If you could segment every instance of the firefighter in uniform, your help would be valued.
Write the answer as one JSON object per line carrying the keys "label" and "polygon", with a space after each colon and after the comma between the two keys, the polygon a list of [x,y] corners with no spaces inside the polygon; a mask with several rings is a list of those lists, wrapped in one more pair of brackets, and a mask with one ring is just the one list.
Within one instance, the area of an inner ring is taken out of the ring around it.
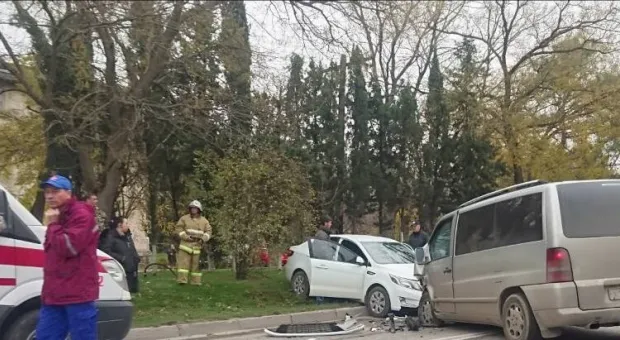
{"label": "firefighter in uniform", "polygon": [[211,238],[212,229],[207,219],[201,215],[202,207],[200,201],[194,200],[188,205],[189,213],[181,217],[176,225],[176,232],[180,239],[180,243],[177,254],[177,282],[180,284],[187,284],[189,276],[189,283],[193,285],[201,285],[202,274],[199,268],[199,259],[203,243],[207,242]]}

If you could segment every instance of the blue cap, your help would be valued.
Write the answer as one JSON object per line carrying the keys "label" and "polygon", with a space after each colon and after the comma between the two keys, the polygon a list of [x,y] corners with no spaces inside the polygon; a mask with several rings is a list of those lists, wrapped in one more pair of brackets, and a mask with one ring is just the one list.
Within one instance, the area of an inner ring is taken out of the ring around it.
{"label": "blue cap", "polygon": [[57,175],[51,177],[47,180],[40,184],[43,189],[46,186],[50,186],[55,188],[58,189],[70,191],[72,190],[72,184],[70,180],[65,177]]}

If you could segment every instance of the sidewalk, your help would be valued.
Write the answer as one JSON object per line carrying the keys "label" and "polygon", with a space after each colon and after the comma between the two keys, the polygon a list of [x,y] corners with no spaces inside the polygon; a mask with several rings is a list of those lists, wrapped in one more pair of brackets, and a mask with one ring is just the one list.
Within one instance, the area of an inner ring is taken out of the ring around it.
{"label": "sidewalk", "polygon": [[155,327],[141,328],[135,328],[130,331],[125,340],[148,340],[167,339],[181,337],[205,336],[253,330],[258,330],[270,327],[276,327],[282,324],[324,322],[344,320],[346,313],[352,316],[359,316],[367,314],[365,306],[347,308],[331,309],[299,313],[268,316],[218,321],[202,322]]}

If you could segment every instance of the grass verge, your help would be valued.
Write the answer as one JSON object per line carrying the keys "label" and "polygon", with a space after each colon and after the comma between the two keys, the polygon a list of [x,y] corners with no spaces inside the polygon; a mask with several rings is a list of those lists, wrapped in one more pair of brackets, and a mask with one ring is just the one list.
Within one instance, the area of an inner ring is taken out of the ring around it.
{"label": "grass verge", "polygon": [[196,321],[221,320],[233,318],[283,314],[297,312],[353,306],[358,305],[351,302],[316,304],[313,300],[305,301],[300,300],[290,292],[290,285],[284,276],[283,272],[273,269],[256,269],[250,272],[249,280],[241,281],[235,280],[233,272],[229,270],[218,270],[214,272],[205,272],[203,276],[203,286],[179,286],[170,272],[160,272],[155,275],[150,274],[146,277],[140,276],[140,292],[133,297],[135,308],[133,323],[133,327],[154,326]]}

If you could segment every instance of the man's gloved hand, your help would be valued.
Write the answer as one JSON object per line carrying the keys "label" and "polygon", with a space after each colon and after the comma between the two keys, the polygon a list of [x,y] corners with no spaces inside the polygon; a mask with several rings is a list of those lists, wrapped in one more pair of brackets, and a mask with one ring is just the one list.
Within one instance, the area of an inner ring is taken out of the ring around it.
{"label": "man's gloved hand", "polygon": [[204,235],[203,233],[202,240],[203,242],[207,242],[210,238],[210,235],[206,233]]}

